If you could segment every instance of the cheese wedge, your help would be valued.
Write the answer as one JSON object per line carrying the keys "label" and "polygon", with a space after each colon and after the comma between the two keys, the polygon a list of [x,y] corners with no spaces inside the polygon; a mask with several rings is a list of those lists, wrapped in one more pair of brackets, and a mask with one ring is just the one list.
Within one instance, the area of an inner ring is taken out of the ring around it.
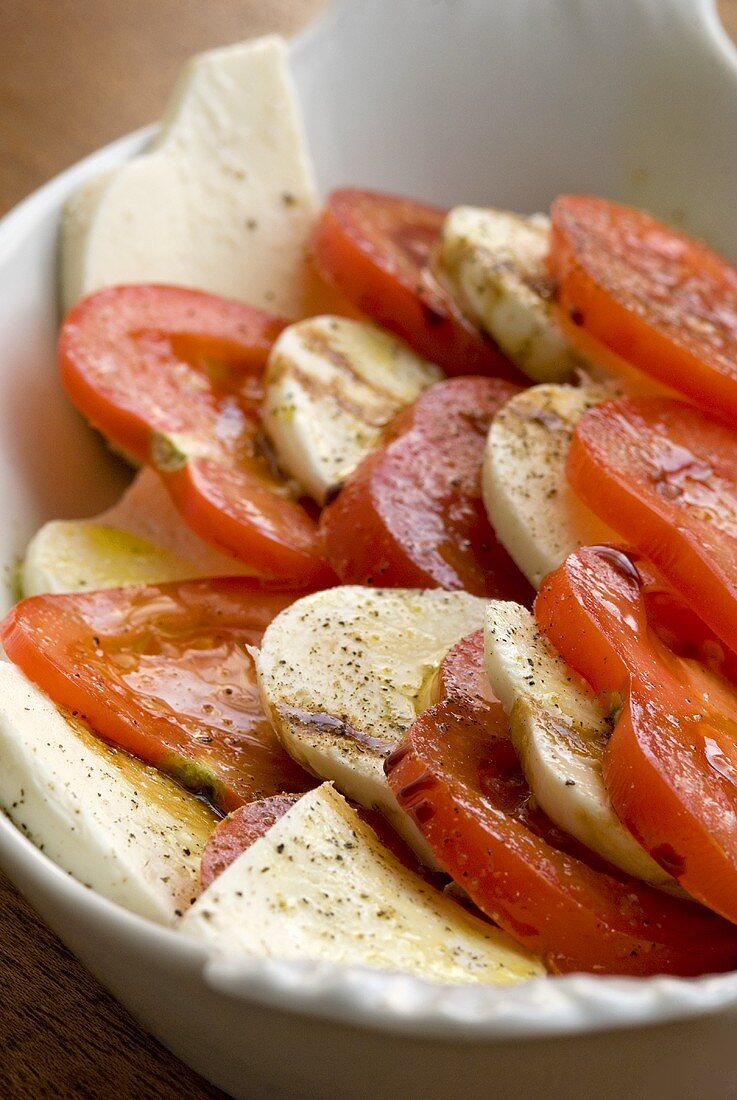
{"label": "cheese wedge", "polygon": [[602,758],[612,726],[611,717],[583,682],[547,644],[529,611],[514,602],[491,601],[487,614],[485,632],[485,663],[491,686],[509,717],[511,737],[530,788],[545,813],[561,829],[612,864],[636,878],[660,888],[676,888],[672,879],[643,849],[616,816],[602,777]]}
{"label": "cheese wedge", "polygon": [[565,468],[571,437],[578,419],[592,405],[612,395],[601,387],[547,384],[532,387],[520,393],[502,407],[495,417],[488,434],[482,473],[482,490],[486,510],[499,540],[533,586],[537,588],[545,575],[560,565],[571,552],[581,546],[620,541],[619,537],[578,500],[567,482]]}
{"label": "cheese wedge", "polygon": [[199,892],[199,856],[217,818],[211,810],[164,775],[96,738],[83,724],[64,714],[12,664],[0,661],[0,806],[15,825],[55,863],[96,892],[140,915],[167,924],[187,909]]}
{"label": "cheese wedge", "polygon": [[414,400],[428,386],[442,378],[441,371],[375,325],[333,316],[320,316],[289,326],[277,339],[266,366],[266,390],[263,412],[265,428],[274,446],[281,469],[295,479],[320,505],[378,443],[383,429],[402,407]]}
{"label": "cheese wedge", "polygon": [[435,864],[414,822],[400,808],[384,777],[383,758],[397,745],[424,703],[423,686],[433,675],[448,649],[459,639],[483,626],[486,601],[464,593],[341,586],[305,597],[280,613],[267,629],[255,661],[263,705],[288,752],[315,776],[333,781],[344,794],[367,807],[380,809],[425,863]]}
{"label": "cheese wedge", "polygon": [[159,282],[186,286],[226,295],[293,318],[314,312],[323,292],[307,263],[306,248],[318,201],[282,39],[267,37],[197,55],[185,68],[165,113],[158,136],[151,148],[121,167],[85,184],[64,209],[61,236],[61,269],[63,308],[68,309],[82,296],[103,286],[134,282]]}
{"label": "cheese wedge", "polygon": [[112,508],[92,520],[53,521],[44,525],[29,543],[20,576],[22,595],[29,596],[45,592],[72,592],[141,583],[152,584],[204,576],[249,575],[249,568],[245,564],[209,546],[185,526],[156,473],[148,468],[142,468],[124,495]]}
{"label": "cheese wedge", "polygon": [[405,869],[338,793],[327,784],[307,794],[215,880],[177,925],[180,932],[214,946],[221,954],[270,957],[298,961],[320,961],[406,973],[438,983],[480,983],[503,986],[544,974],[541,962],[523,950],[507,934],[476,917]]}
{"label": "cheese wedge", "polygon": [[544,214],[524,216],[488,208],[463,206],[452,209],[444,222],[438,259],[439,271],[463,309],[475,323],[488,332],[519,369],[536,381],[558,381],[571,379],[577,371],[588,367],[588,363],[572,346],[556,321],[552,305],[553,286],[545,265],[550,243],[550,221]]}
{"label": "cheese wedge", "polygon": [[21,571],[22,595],[28,596],[46,592],[56,593],[90,590],[134,584],[155,584],[190,578],[196,574],[192,566],[147,540],[107,525],[81,521],[53,521],[46,524],[34,537],[28,547]]}

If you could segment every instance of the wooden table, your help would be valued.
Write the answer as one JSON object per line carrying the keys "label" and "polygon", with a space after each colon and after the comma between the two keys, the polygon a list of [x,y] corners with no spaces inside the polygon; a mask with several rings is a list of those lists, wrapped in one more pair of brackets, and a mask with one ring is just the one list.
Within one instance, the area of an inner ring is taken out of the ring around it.
{"label": "wooden table", "polygon": [[[157,117],[183,59],[199,50],[275,29],[290,34],[324,6],[323,0],[5,0],[0,5],[0,214],[49,177],[102,144]],[[127,1013],[82,968],[7,881],[0,877],[0,1097],[4,1100],[29,1100],[48,1096],[127,1100],[220,1097],[221,1093],[198,1078],[141,1031]],[[737,39],[737,0],[721,0],[725,23]]]}

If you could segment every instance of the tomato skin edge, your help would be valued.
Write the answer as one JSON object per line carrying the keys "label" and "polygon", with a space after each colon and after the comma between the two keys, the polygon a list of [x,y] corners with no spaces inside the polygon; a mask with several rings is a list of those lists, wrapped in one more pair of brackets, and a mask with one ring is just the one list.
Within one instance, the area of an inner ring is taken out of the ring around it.
{"label": "tomato skin edge", "polygon": [[[312,523],[307,515],[299,516],[303,529],[314,526],[313,553],[306,544],[302,547],[290,546],[276,539],[259,539],[257,543],[251,542],[247,556],[242,552],[243,530],[238,520],[219,509],[197,485],[197,462],[189,462],[180,470],[162,476],[162,480],[182,520],[198,536],[224,553],[247,562],[261,579],[286,585],[293,584],[316,590],[329,587],[338,581],[334,571],[322,555],[322,542],[317,525]],[[297,504],[290,501],[296,510]]]}
{"label": "tomato skin edge", "polygon": [[[405,341],[421,355],[440,366],[448,376],[473,373],[503,378],[520,383],[522,379],[519,373],[493,342],[472,324],[428,272],[429,286],[412,288],[378,269],[378,261],[365,245],[359,243],[352,226],[338,213],[352,196],[368,196],[391,203],[407,204],[412,202],[401,197],[345,188],[332,192],[313,232],[311,247],[314,263],[322,278],[333,285],[361,311]],[[416,204],[424,213],[431,211],[438,216],[438,234],[446,211],[421,203]],[[418,270],[418,281],[423,274]]]}
{"label": "tomato skin edge", "polygon": [[[579,197],[562,195],[551,206],[551,237],[547,268],[557,284],[557,303],[574,324],[628,363],[732,426],[737,423],[737,377],[730,377],[710,366],[687,348],[640,317],[601,287],[585,269],[570,235],[563,230],[568,206]],[[699,247],[697,242],[691,241],[695,249]]]}
{"label": "tomato skin edge", "polygon": [[[711,717],[708,710],[694,718],[692,712],[703,705],[691,690],[698,687],[697,671],[667,651],[648,621],[642,589],[615,572],[619,591],[610,583],[603,604],[596,578],[586,568],[600,554],[625,554],[602,547],[588,547],[574,553],[543,582],[535,604],[535,617],[541,631],[561,656],[597,693],[611,693],[620,703],[616,722],[603,754],[603,777],[616,814],[648,853],[698,901],[727,920],[737,924],[737,836],[722,827],[720,815],[726,815],[724,795],[713,785],[720,780],[709,769],[698,771]],[[612,618],[617,626],[600,626],[597,609],[601,603],[604,622]],[[710,684],[719,707],[718,678]],[[732,815],[737,798],[731,798]],[[737,711],[735,699],[731,721]]]}
{"label": "tomato skin edge", "polygon": [[[10,661],[72,718],[84,722],[97,737],[165,773],[187,790],[204,796],[221,812],[227,813],[254,799],[282,791],[304,791],[315,783],[285,752],[257,700],[255,668],[244,647],[259,640],[270,620],[305,592],[274,586],[263,586],[249,577],[203,579],[75,593],[37,595],[21,601],[0,622],[0,638]],[[227,709],[218,711],[218,699],[233,695],[233,690],[218,691],[211,670],[237,677],[240,688],[235,721]],[[142,668],[145,676],[161,674],[163,688],[150,696],[136,676]],[[122,672],[116,656],[120,654],[126,660]],[[229,721],[220,725],[218,714]]]}
{"label": "tomato skin edge", "polygon": [[606,412],[606,406],[615,407],[616,402],[605,402],[603,409],[586,411],[574,430],[566,463],[566,477],[575,494],[601,519],[616,530],[624,515],[629,517],[627,535],[631,540],[636,533],[637,550],[654,563],[673,587],[700,615],[730,649],[737,634],[737,585],[732,593],[728,580],[699,542],[688,536],[688,527],[665,523],[664,519],[653,520],[652,510],[642,499],[639,493],[608,472],[605,465],[592,456],[582,436],[590,422]]}

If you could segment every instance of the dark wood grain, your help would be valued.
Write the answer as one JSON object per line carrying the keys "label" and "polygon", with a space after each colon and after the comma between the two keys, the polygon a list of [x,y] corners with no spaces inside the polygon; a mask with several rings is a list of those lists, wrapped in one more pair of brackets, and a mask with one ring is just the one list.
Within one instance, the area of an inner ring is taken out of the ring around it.
{"label": "dark wood grain", "polygon": [[[273,30],[290,33],[325,5],[325,0],[2,0],[0,7],[0,213],[48,178],[100,145],[157,117],[181,61],[198,50]],[[221,1096],[154,1042],[76,961],[4,878],[0,877],[0,1097],[4,1100],[31,1100],[48,1097],[130,1100],[199,1100]],[[727,29],[737,38],[737,0],[722,0],[721,9]]]}
{"label": "dark wood grain", "polygon": [[114,999],[81,966],[4,878],[0,878],[0,1095],[4,1100],[47,1097],[115,1098],[191,1098],[195,1100],[222,1097],[222,1093],[199,1078],[144,1033]]}

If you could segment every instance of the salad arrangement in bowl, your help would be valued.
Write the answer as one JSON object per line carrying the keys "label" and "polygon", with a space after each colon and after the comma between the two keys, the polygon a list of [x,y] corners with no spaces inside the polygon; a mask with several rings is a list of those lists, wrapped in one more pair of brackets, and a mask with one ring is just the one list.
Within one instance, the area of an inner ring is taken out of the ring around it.
{"label": "salad arrangement in bowl", "polygon": [[68,202],[62,221],[59,377],[69,400],[134,471],[122,499],[93,519],[49,521],[29,542],[19,573],[21,596],[0,624],[6,660],[0,667],[0,804],[11,821],[63,870],[110,901],[223,959],[326,963],[408,975],[437,985],[508,986],[578,974],[643,978],[715,975],[737,969],[737,789],[734,547],[737,271],[709,247],[642,210],[585,194],[560,194],[546,213],[526,214],[466,203],[446,208],[362,186],[342,186],[318,204],[282,42],[267,39],[197,57],[183,78],[154,145],[123,165],[85,183]]}

